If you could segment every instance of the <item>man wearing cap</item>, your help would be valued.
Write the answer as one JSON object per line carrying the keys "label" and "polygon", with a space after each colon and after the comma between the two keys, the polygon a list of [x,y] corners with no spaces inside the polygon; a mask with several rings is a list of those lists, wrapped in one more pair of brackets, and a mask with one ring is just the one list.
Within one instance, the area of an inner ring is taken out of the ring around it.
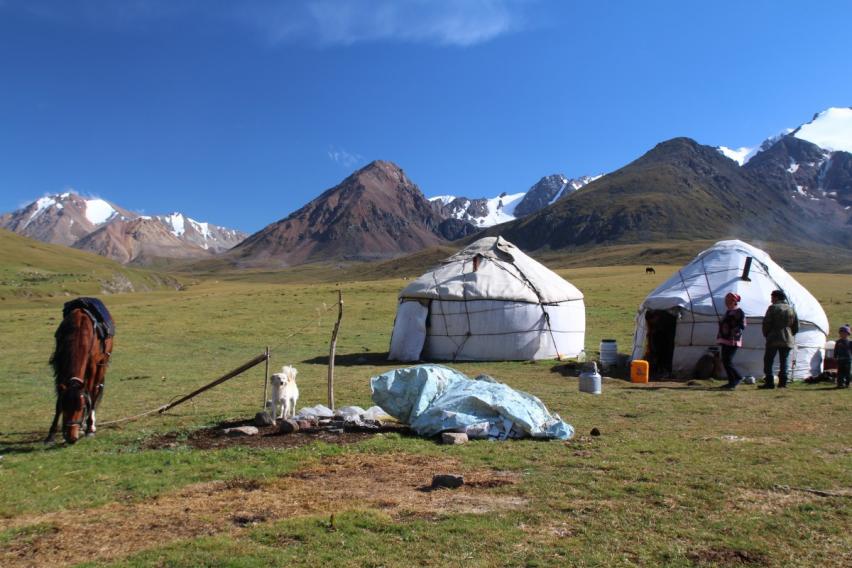
{"label": "man wearing cap", "polygon": [[788,304],[786,294],[780,290],[774,290],[771,294],[771,304],[767,310],[763,320],[762,329],[766,342],[764,361],[764,384],[757,388],[770,389],[775,388],[773,372],[773,362],[777,353],[779,358],[779,388],[786,388],[788,379],[788,372],[787,368],[790,351],[795,346],[795,336],[798,332],[799,326],[797,315],[793,307]]}

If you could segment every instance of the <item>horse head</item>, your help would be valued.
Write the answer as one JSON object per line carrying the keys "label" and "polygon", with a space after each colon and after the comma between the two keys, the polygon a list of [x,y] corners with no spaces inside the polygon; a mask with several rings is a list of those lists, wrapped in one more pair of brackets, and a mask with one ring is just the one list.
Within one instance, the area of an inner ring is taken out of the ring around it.
{"label": "horse head", "polygon": [[91,407],[91,396],[85,388],[84,381],[77,377],[73,377],[60,385],[59,391],[62,419],[62,431],[65,441],[70,444],[74,444],[80,437],[83,424],[87,420]]}

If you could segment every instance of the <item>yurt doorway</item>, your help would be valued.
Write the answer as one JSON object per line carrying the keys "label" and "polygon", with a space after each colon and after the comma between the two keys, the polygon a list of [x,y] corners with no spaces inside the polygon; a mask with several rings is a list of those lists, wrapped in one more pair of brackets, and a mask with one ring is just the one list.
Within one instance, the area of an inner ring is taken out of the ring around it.
{"label": "yurt doorway", "polygon": [[655,377],[669,377],[672,373],[672,368],[677,321],[677,317],[666,310],[649,310],[645,313],[646,327],[646,347],[644,357],[649,363],[651,375]]}

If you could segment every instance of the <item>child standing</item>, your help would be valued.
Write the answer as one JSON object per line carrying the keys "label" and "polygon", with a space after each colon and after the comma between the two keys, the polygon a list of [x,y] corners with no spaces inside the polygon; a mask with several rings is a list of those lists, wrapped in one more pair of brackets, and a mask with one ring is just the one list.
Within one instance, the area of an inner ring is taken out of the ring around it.
{"label": "child standing", "polygon": [[728,383],[719,388],[730,390],[734,390],[743,378],[733,364],[733,359],[738,349],[742,344],[742,338],[746,325],[745,313],[739,307],[740,295],[730,291],[725,297],[726,313],[720,321],[716,342],[721,346],[721,358],[728,379]]}
{"label": "child standing", "polygon": [[852,342],[850,342],[850,327],[848,323],[839,328],[839,338],[835,343],[834,355],[837,360],[838,370],[838,374],[836,388],[849,388],[850,384],[850,369],[852,366]]}

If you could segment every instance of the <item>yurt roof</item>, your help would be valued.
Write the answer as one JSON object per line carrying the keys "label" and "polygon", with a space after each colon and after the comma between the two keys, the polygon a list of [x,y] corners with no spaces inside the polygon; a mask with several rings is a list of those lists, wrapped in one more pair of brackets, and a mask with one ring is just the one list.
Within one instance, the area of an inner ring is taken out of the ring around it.
{"label": "yurt roof", "polygon": [[[770,303],[770,293],[776,289],[784,290],[789,303],[795,308],[800,321],[810,322],[824,332],[828,333],[828,321],[824,311],[814,296],[788,273],[771,259],[765,251],[739,240],[727,240],[719,242],[697,255],[695,259],[677,272],[651,293],[644,301],[640,309],[668,309],[680,307],[701,315],[719,315],[725,312],[724,296],[729,292],[738,293],[742,298],[740,305],[747,317],[762,317]],[[747,257],[754,258],[747,280],[741,279]]]}
{"label": "yurt roof", "polygon": [[445,260],[437,267],[418,278],[400,292],[400,298],[412,298],[454,300],[476,300],[480,299],[503,300],[536,303],[552,303],[582,299],[583,295],[577,288],[549,269],[525,254],[513,244],[500,237],[488,237],[478,240]]}

